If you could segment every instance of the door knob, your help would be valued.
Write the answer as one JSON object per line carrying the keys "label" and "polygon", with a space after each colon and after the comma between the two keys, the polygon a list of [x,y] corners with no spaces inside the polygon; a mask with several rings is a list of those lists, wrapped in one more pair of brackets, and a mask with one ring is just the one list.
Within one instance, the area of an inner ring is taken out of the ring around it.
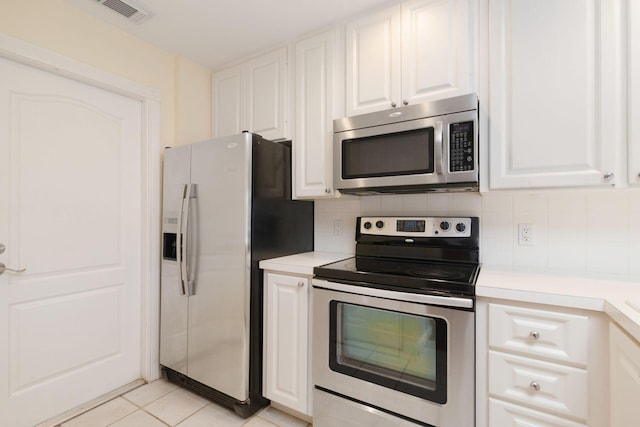
{"label": "door knob", "polygon": [[22,272],[26,271],[26,268],[18,269],[14,269],[6,267],[5,264],[1,263],[0,264],[0,275],[7,271],[18,273],[22,273]]}

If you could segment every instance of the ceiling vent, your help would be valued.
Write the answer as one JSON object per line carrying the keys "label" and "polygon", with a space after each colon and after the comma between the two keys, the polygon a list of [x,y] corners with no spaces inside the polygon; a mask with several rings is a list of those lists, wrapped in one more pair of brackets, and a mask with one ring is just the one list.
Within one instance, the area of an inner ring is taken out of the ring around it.
{"label": "ceiling vent", "polygon": [[124,1],[122,0],[95,0],[100,4],[110,9],[131,21],[139,24],[151,17],[151,14],[133,1],[129,0]]}

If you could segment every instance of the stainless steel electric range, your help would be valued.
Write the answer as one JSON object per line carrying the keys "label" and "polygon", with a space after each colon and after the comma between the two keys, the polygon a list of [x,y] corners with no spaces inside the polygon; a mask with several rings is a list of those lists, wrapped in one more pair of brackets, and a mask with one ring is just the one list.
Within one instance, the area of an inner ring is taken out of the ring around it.
{"label": "stainless steel electric range", "polygon": [[314,268],[313,285],[313,333],[314,427],[333,426],[410,426],[469,427],[474,425],[475,409],[475,283],[480,270],[479,257],[479,222],[477,217],[359,217],[356,223],[356,257]]}

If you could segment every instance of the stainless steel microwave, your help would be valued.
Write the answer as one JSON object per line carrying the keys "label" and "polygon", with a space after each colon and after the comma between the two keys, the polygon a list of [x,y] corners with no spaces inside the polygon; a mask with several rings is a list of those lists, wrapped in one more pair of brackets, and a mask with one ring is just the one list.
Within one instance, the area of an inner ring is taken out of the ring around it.
{"label": "stainless steel microwave", "polygon": [[451,98],[334,120],[334,187],[344,193],[359,194],[399,193],[411,193],[427,191],[479,191],[478,153],[478,98],[474,93]]}

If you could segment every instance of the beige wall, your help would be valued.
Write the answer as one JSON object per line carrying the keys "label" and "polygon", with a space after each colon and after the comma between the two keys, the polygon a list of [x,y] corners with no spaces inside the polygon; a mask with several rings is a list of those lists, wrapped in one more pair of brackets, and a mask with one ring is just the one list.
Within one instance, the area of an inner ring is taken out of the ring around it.
{"label": "beige wall", "polygon": [[175,107],[176,113],[176,123],[175,136],[176,145],[180,145],[210,138],[211,134],[212,78],[211,71],[183,57],[178,57],[177,62],[177,68],[176,79],[178,88]]}
{"label": "beige wall", "polygon": [[161,98],[161,146],[172,146],[209,138],[211,134],[211,85],[211,71],[196,63],[153,46],[74,8],[63,0],[1,0],[0,31],[7,35],[66,56],[136,82],[159,90]]}

